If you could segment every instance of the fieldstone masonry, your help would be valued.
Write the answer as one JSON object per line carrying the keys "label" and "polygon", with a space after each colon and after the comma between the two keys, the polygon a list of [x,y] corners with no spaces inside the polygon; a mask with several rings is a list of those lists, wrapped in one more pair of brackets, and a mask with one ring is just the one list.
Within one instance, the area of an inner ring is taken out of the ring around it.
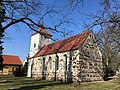
{"label": "fieldstone masonry", "polygon": [[86,40],[82,46],[79,50],[79,59],[75,62],[73,62],[73,66],[74,70],[72,71],[75,71],[73,75],[75,78],[73,81],[77,80],[76,81],[84,82],[88,81],[86,82],[91,81],[98,81],[103,80],[103,71],[102,60],[102,56],[98,46],[97,45],[94,39],[94,35],[90,34],[87,38]]}

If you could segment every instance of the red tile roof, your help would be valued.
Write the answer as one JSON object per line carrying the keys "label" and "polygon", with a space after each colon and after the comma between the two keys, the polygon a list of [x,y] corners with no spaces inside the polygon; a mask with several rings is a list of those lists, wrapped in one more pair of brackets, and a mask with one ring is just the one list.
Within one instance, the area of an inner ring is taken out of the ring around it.
{"label": "red tile roof", "polygon": [[22,65],[22,63],[19,58],[18,56],[6,55],[2,55],[3,61],[4,59],[3,64],[12,65]]}
{"label": "red tile roof", "polygon": [[73,36],[67,39],[63,40],[61,40],[61,41],[46,45],[33,57],[40,57],[38,56],[48,55],[60,52],[64,52],[79,49],[77,48],[81,48],[80,47],[84,42],[87,37],[90,33],[92,31],[88,30],[90,31],[87,31],[81,34],[79,34],[75,36]]}
{"label": "red tile roof", "polygon": [[38,33],[45,34],[51,36],[52,36],[44,27],[40,27],[37,32],[36,32],[33,34],[31,35],[34,35]]}

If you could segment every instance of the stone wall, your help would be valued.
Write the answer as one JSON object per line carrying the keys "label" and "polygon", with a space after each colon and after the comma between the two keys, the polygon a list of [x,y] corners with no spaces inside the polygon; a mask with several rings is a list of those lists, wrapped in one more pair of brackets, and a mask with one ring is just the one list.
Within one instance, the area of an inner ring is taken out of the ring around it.
{"label": "stone wall", "polygon": [[[48,80],[56,80],[54,79],[59,80],[66,82],[64,81],[70,81],[72,78],[72,74],[71,67],[72,58],[74,58],[77,56],[79,58],[77,55],[74,55],[78,53],[75,53],[79,51],[77,50],[74,51],[72,51],[72,56],[73,56],[71,59],[70,55],[71,57],[71,52],[57,53],[57,54],[47,55],[42,57],[38,57],[33,59],[32,70],[32,77],[37,78],[43,79],[44,78]],[[56,55],[60,58],[58,60],[59,62],[58,68],[56,71]],[[43,57],[45,60],[45,67],[43,67]],[[50,63],[49,59],[51,56],[51,64],[52,68],[50,68]],[[45,74],[45,78],[44,76],[43,74]]]}
{"label": "stone wall", "polygon": [[98,46],[96,42],[95,43],[94,35],[92,34],[90,34],[87,38],[86,40],[82,46],[79,50],[79,59],[75,62],[73,62],[73,71],[76,71],[73,74],[74,78],[73,76],[73,81],[75,82],[79,82],[98,81],[103,80],[103,71],[102,60],[102,56]]}

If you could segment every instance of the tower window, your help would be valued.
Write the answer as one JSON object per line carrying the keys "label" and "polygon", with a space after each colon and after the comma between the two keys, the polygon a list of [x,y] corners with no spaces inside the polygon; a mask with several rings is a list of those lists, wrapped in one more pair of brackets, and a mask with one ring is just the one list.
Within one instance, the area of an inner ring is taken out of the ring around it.
{"label": "tower window", "polygon": [[34,42],[34,47],[35,49],[36,45]]}

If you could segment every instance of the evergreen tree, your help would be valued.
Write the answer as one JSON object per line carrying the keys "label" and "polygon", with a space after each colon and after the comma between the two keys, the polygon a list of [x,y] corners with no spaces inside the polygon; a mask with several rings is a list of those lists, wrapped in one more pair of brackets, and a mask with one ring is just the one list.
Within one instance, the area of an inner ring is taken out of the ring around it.
{"label": "evergreen tree", "polygon": [[0,1],[0,70],[1,70],[3,65],[2,64],[3,60],[1,55],[4,48],[3,49],[2,43],[3,43],[2,39],[4,36],[4,30],[2,28],[2,22],[4,22],[5,13],[5,9],[3,9],[2,5],[2,1]]}

